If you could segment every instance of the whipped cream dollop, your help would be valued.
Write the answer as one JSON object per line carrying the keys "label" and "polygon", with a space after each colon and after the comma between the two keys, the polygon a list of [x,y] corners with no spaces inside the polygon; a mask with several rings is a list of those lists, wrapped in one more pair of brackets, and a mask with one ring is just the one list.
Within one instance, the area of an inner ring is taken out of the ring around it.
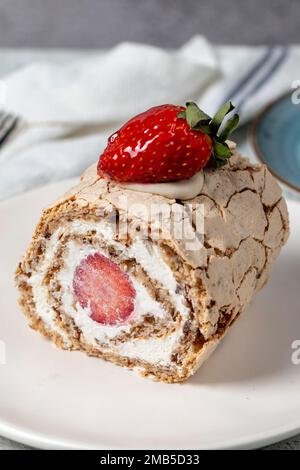
{"label": "whipped cream dollop", "polygon": [[195,197],[201,192],[204,182],[204,175],[203,171],[199,171],[199,172],[189,179],[180,181],[173,182],[157,183],[147,183],[143,184],[135,183],[118,183],[118,186],[130,190],[154,194],[173,199],[187,200],[191,199]]}

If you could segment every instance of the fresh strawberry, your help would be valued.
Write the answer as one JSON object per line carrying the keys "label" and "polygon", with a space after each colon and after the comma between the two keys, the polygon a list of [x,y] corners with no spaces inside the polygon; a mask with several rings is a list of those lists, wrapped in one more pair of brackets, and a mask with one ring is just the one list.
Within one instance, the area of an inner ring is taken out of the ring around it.
{"label": "fresh strawberry", "polygon": [[187,103],[186,108],[168,104],[154,107],[130,120],[108,139],[108,144],[98,163],[98,173],[101,177],[105,177],[120,182],[155,183],[188,179],[208,164],[210,159],[217,164],[222,164],[226,163],[231,153],[225,141],[232,130],[237,126],[238,116],[234,115],[227,123],[219,135],[217,135],[223,119],[233,108],[231,103],[224,105],[218,112],[213,119],[199,109],[195,103]]}
{"label": "fresh strawberry", "polygon": [[99,253],[95,253],[85,257],[76,268],[73,281],[73,288],[75,296],[82,308],[90,307],[92,320],[105,325],[113,325],[126,322],[134,309],[134,302],[136,294],[135,290],[127,274],[116,264],[106,257]]}

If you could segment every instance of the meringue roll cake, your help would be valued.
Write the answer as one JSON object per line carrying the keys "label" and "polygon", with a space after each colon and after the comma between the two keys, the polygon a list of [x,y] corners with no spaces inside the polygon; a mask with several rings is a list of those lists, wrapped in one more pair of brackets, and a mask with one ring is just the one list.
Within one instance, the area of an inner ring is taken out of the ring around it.
{"label": "meringue roll cake", "polygon": [[[154,151],[160,164],[162,152],[159,145],[145,149],[145,142],[140,142],[136,157],[132,157],[132,149],[136,150],[139,132],[136,140],[130,147],[129,157],[120,144],[113,149],[112,173],[103,153],[99,165],[93,165],[82,176],[79,184],[43,212],[30,245],[16,272],[16,280],[20,293],[20,304],[32,327],[64,349],[85,351],[88,355],[102,358],[164,382],[182,382],[192,375],[214,350],[235,320],[246,308],[256,292],[267,282],[273,264],[288,236],[288,217],[286,205],[278,185],[265,166],[251,164],[237,153],[235,145],[224,140],[224,145],[231,153],[221,165],[206,164],[196,168],[193,175],[186,175],[184,161],[180,162],[184,179],[168,179],[155,170]],[[214,135],[192,126],[183,118],[190,105],[176,110],[176,115],[167,115],[166,122],[172,119],[184,126],[185,138],[207,138],[206,144],[214,145]],[[131,179],[125,169],[140,158],[139,152],[144,159],[154,160],[151,164],[154,179],[142,180],[148,169],[135,171]],[[139,117],[139,125],[143,130],[152,129],[156,122],[165,123],[152,112],[151,127]],[[123,138],[128,148],[128,135],[122,127],[118,135],[109,141],[107,149]],[[185,145],[185,154],[195,149],[189,140]],[[169,140],[177,138],[176,128]]]}

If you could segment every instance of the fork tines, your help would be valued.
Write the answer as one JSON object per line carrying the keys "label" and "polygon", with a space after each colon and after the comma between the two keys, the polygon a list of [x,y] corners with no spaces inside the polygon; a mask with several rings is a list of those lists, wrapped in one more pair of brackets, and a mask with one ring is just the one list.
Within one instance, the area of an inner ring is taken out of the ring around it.
{"label": "fork tines", "polygon": [[11,133],[14,129],[18,121],[18,117],[10,113],[4,112],[0,112],[0,146],[1,146]]}

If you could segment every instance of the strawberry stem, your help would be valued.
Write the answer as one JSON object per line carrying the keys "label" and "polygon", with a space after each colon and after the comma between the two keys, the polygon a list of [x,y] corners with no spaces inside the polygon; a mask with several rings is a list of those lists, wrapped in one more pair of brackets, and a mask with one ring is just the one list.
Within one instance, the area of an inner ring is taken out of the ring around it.
{"label": "strawberry stem", "polygon": [[[212,140],[212,153],[210,161],[217,167],[225,165],[232,154],[226,141],[231,133],[237,128],[239,120],[239,116],[235,114],[223,124],[224,118],[235,108],[230,101],[223,105],[212,118],[204,112],[193,102],[187,102],[185,110],[179,112],[177,118],[184,118],[192,129],[206,134],[210,136]],[[221,133],[219,131],[222,126]]]}

